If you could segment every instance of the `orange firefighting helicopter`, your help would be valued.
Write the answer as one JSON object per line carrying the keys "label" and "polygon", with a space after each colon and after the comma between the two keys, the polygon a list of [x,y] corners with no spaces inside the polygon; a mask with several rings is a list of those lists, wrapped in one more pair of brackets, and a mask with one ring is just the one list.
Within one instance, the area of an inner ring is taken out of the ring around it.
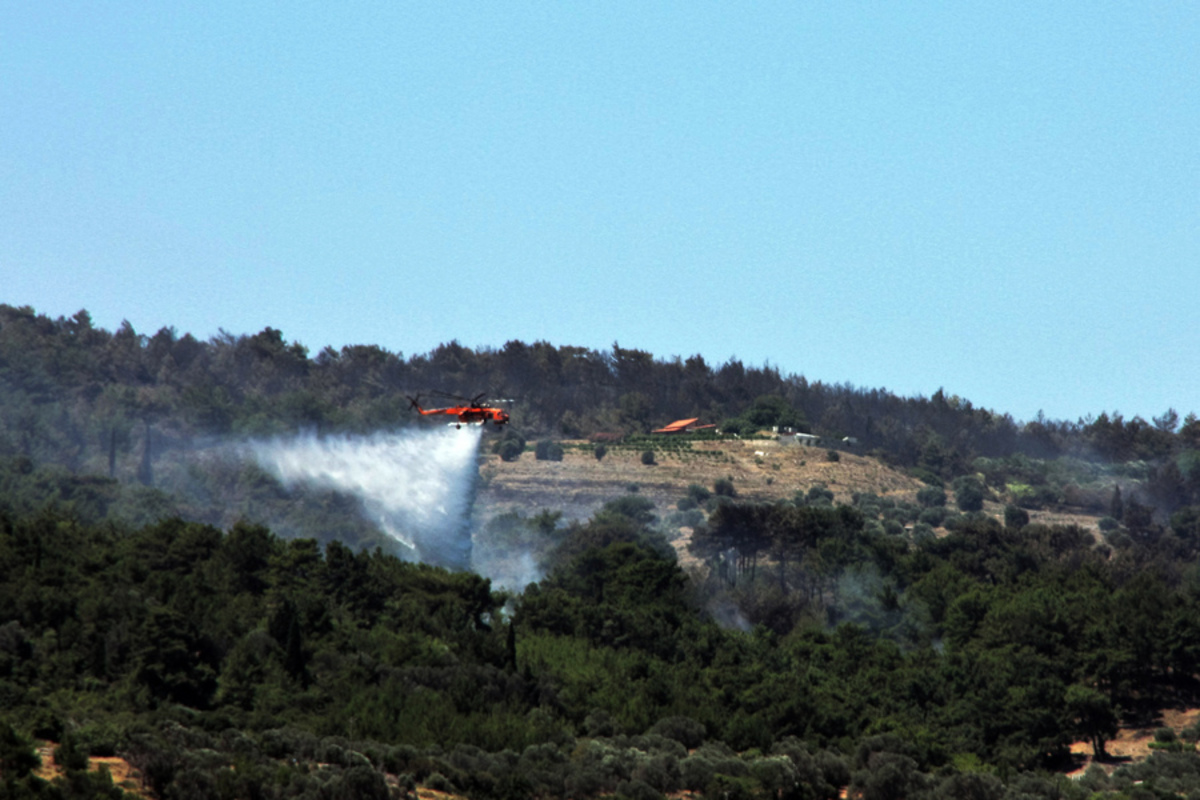
{"label": "orange firefighting helicopter", "polygon": [[472,398],[467,398],[435,391],[434,394],[462,401],[464,404],[438,409],[425,409],[421,407],[419,394],[416,398],[409,397],[411,408],[415,408],[421,415],[445,415],[457,417],[457,423],[452,423],[459,429],[465,424],[486,424],[489,420],[496,426],[501,426],[509,422],[509,415],[507,411],[482,402],[486,394],[482,393]]}

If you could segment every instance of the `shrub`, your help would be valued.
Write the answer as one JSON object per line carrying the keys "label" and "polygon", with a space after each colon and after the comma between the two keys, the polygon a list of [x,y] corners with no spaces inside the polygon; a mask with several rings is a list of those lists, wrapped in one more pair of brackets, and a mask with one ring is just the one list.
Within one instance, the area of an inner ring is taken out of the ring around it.
{"label": "shrub", "polygon": [[641,455],[641,463],[644,465],[654,465],[656,462],[653,450],[644,450]]}
{"label": "shrub", "polygon": [[1125,549],[1133,545],[1134,541],[1128,533],[1120,529],[1115,529],[1107,532],[1105,537],[1108,544],[1117,549]]}
{"label": "shrub", "polygon": [[600,709],[593,709],[584,720],[584,730],[589,737],[610,737],[618,734],[620,730],[616,720],[607,711]]}
{"label": "shrub", "polygon": [[748,778],[735,777],[718,773],[704,789],[702,796],[704,800],[752,800],[758,795],[755,782]]}
{"label": "shrub", "polygon": [[36,738],[54,741],[58,741],[62,738],[64,731],[64,724],[61,718],[47,709],[39,707],[28,720],[29,730]]}
{"label": "shrub", "polygon": [[1154,731],[1154,738],[1157,743],[1171,743],[1175,742],[1177,738],[1176,733],[1171,727],[1160,727]]}
{"label": "shrub", "polygon": [[826,461],[831,462],[840,462],[840,453],[836,450],[830,449],[826,451]]}
{"label": "shrub", "polygon": [[[999,778],[994,775],[981,772],[962,772],[950,776],[943,780],[934,793],[938,798],[979,798],[979,800],[999,800],[1005,796],[1005,787]],[[1024,798],[1038,795],[1021,793]]]}
{"label": "shrub", "polygon": [[919,522],[934,527],[942,525],[948,513],[944,506],[936,506],[923,509],[918,517]]}
{"label": "shrub", "polygon": [[1079,785],[1090,792],[1097,793],[1110,788],[1112,784],[1111,778],[1102,766],[1097,763],[1092,763],[1088,768],[1082,777],[1078,778]]}
{"label": "shrub", "polygon": [[855,507],[863,513],[864,519],[871,520],[879,518],[881,514],[879,506],[872,503],[866,503],[862,504],[855,504]]}
{"label": "shrub", "polygon": [[595,457],[597,461],[601,461],[606,455],[608,450],[606,445],[602,443],[596,445],[593,451]]}
{"label": "shrub", "polygon": [[717,479],[714,483],[714,487],[713,491],[715,495],[723,497],[736,497],[737,493],[731,477]]}
{"label": "shrub", "polygon": [[316,750],[319,745],[319,740],[312,733],[296,728],[287,727],[265,731],[261,736],[261,750],[268,758],[281,759],[290,757],[310,759],[315,758]]}
{"label": "shrub", "polygon": [[535,458],[538,460],[563,461],[564,452],[561,445],[551,440],[543,439],[538,441],[535,447]]}
{"label": "shrub", "polygon": [[910,757],[899,753],[885,751],[874,754],[864,766],[853,774],[850,786],[850,796],[856,795],[869,798],[911,797],[922,794],[927,787],[928,778],[920,772],[916,761]]}
{"label": "shrub", "polygon": [[831,750],[823,750],[815,755],[816,765],[825,783],[832,787],[846,786],[851,781],[851,773],[849,765],[843,756]]}
{"label": "shrub", "polygon": [[447,793],[453,793],[455,789],[454,785],[445,776],[439,772],[433,772],[426,780],[425,784],[427,788],[440,792]]}
{"label": "shrub", "polygon": [[517,460],[524,450],[525,444],[525,439],[510,428],[508,428],[503,435],[493,446],[493,452],[499,455],[503,461],[509,462]]}
{"label": "shrub", "polygon": [[723,434],[738,436],[744,433],[747,434],[753,433],[755,429],[753,425],[744,419],[738,418],[730,418],[721,423],[719,431]]}
{"label": "shrub", "polygon": [[[1170,526],[1181,540],[1194,544],[1200,544],[1200,505],[1190,505],[1180,509],[1170,516]],[[1194,482],[1200,476],[1200,466],[1192,467],[1191,478]]]}
{"label": "shrub", "polygon": [[778,797],[785,796],[796,788],[798,781],[798,772],[792,761],[786,756],[775,756],[757,759],[750,764],[751,775],[766,792],[772,797]]}
{"label": "shrub", "polygon": [[[76,733],[80,746],[93,756],[101,756],[108,757],[115,756],[124,736],[122,728],[115,722],[111,720],[98,720],[81,726]],[[250,749],[256,752],[257,748],[250,743]],[[236,749],[236,745],[230,745],[228,749]]]}
{"label": "shrub", "polygon": [[[592,764],[581,764],[571,770],[565,780],[565,789],[570,797],[594,797],[607,790],[611,791],[612,787],[606,780],[604,772],[599,766]],[[518,795],[524,797],[529,795],[523,795]]]}
{"label": "shrub", "polygon": [[65,770],[74,771],[86,771],[88,767],[88,753],[80,747],[73,734],[67,733],[63,738],[61,743],[54,751],[54,761]]}
{"label": "shrub", "polygon": [[693,791],[702,791],[715,776],[715,768],[712,760],[700,755],[692,755],[680,761],[681,781],[684,788]]}
{"label": "shrub", "polygon": [[342,798],[349,800],[387,800],[389,796],[389,788],[383,775],[370,767],[361,765],[352,767],[342,774],[339,780],[330,783],[330,796],[338,800]]}
{"label": "shrub", "polygon": [[646,759],[635,768],[633,778],[642,781],[657,791],[663,793],[674,792],[679,788],[681,780],[681,772],[677,756],[672,755],[660,754]]}
{"label": "shrub", "polygon": [[927,508],[938,507],[944,507],[946,504],[946,494],[944,490],[941,486],[926,486],[919,490],[917,494],[917,500],[920,505]]}
{"label": "shrub", "polygon": [[747,714],[744,710],[740,709],[729,718],[723,733],[722,739],[739,752],[753,748],[765,749],[771,745],[771,734],[763,717],[757,714]]}
{"label": "shrub", "polygon": [[606,514],[618,514],[640,524],[649,525],[654,523],[656,519],[654,512],[655,508],[654,502],[648,498],[637,494],[626,494],[605,503],[600,512]]}
{"label": "shrub", "polygon": [[832,507],[835,496],[833,492],[826,487],[820,486],[812,486],[804,497],[804,505],[823,507]]}
{"label": "shrub", "polygon": [[648,733],[660,735],[678,742],[688,749],[694,749],[702,744],[707,732],[704,724],[686,716],[677,716],[664,717],[650,728]]}
{"label": "shrub", "polygon": [[965,476],[955,480],[954,485],[957,506],[960,510],[969,512],[982,510],[984,499],[984,488],[977,478]]}
{"label": "shrub", "polygon": [[1116,519],[1110,516],[1104,516],[1098,522],[1098,526],[1100,530],[1106,532],[1114,530],[1118,528],[1120,524]]}
{"label": "shrub", "polygon": [[940,477],[929,470],[922,467],[914,467],[909,470],[909,474],[915,478],[930,486],[943,487],[944,483]]}
{"label": "shrub", "polygon": [[697,508],[684,512],[680,512],[677,516],[674,524],[678,527],[689,527],[694,529],[701,525],[705,520],[705,516],[703,512]]}
{"label": "shrub", "polygon": [[342,766],[346,766],[346,751],[339,743],[327,739],[322,741],[317,750],[316,759],[318,762]]}
{"label": "shrub", "polygon": [[1030,517],[1027,511],[1015,505],[1010,504],[1006,505],[1004,514],[1006,527],[1017,529],[1021,528],[1029,524]]}
{"label": "shrub", "polygon": [[917,522],[913,527],[911,531],[911,536],[914,542],[918,544],[925,544],[930,542],[936,538],[933,527],[924,522]]}
{"label": "shrub", "polygon": [[633,800],[662,800],[663,795],[647,783],[641,780],[635,779],[627,781],[623,781],[618,784],[617,791],[617,796]]}

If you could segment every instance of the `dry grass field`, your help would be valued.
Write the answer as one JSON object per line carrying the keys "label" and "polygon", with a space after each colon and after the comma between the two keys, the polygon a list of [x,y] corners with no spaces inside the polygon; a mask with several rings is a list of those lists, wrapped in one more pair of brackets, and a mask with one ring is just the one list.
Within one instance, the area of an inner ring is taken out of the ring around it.
{"label": "dry grass field", "polygon": [[786,499],[817,484],[834,491],[835,501],[849,503],[854,492],[867,491],[912,502],[922,483],[871,458],[843,452],[838,462],[829,462],[823,449],[780,444],[773,440],[696,441],[688,451],[657,451],[655,465],[641,464],[641,450],[610,446],[607,455],[599,462],[583,443],[569,442],[562,462],[536,460],[529,451],[515,462],[504,462],[494,455],[488,455],[480,469],[483,484],[477,502],[493,513],[509,509],[533,514],[544,508],[563,511],[566,519],[586,519],[608,500],[626,493],[633,484],[664,513],[695,483],[711,489],[716,479],[731,478],[740,498],[763,501]]}
{"label": "dry grass field", "polygon": [[[640,449],[611,447],[599,462],[584,442],[567,442],[563,461],[538,461],[530,451],[514,462],[503,462],[496,454],[483,456],[480,468],[481,484],[476,507],[487,516],[511,510],[530,516],[546,508],[562,512],[566,520],[588,518],[607,501],[626,493],[635,485],[639,493],[654,502],[661,519],[685,493],[689,484],[699,484],[711,489],[716,479],[731,478],[740,498],[755,501],[781,501],[820,485],[833,492],[836,503],[850,503],[855,492],[866,492],[912,503],[924,483],[871,457],[842,451],[838,461],[828,461],[825,449],[781,444],[773,440],[752,439],[694,442],[690,450],[657,452],[655,465],[642,465]],[[1060,511],[1032,511],[1030,521],[1048,524],[1077,524],[1096,533],[1098,516]],[[1003,520],[1003,504],[987,502],[984,512]]]}

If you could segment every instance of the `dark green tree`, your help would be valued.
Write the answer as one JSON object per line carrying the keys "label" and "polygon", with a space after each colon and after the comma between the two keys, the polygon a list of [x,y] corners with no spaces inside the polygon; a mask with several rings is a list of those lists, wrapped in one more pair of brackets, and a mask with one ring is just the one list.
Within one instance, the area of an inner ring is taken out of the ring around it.
{"label": "dark green tree", "polygon": [[1005,506],[1004,516],[1005,520],[1005,525],[1010,528],[1017,529],[1021,528],[1029,524],[1030,517],[1027,511],[1015,505],[1009,504]]}
{"label": "dark green tree", "polygon": [[966,476],[954,480],[954,488],[956,500],[956,504],[960,510],[969,512],[982,510],[984,501],[984,488],[977,478]]}
{"label": "dark green tree", "polygon": [[23,779],[40,766],[41,761],[32,742],[19,734],[6,722],[0,721],[0,777],[6,781],[14,779]]}
{"label": "dark green tree", "polygon": [[1123,519],[1125,511],[1125,506],[1122,497],[1121,490],[1119,485],[1115,485],[1113,491],[1109,506],[1109,515],[1115,519],[1119,520]]}
{"label": "dark green tree", "polygon": [[562,461],[564,456],[564,451],[562,446],[556,442],[548,439],[542,439],[537,442],[535,446],[535,458],[538,460]]}
{"label": "dark green tree", "polygon": [[506,427],[505,433],[493,444],[493,452],[499,455],[503,461],[510,462],[517,460],[524,451],[526,440],[511,427]]}
{"label": "dark green tree", "polygon": [[926,486],[917,491],[917,502],[922,506],[927,508],[936,507],[945,507],[947,498],[945,491],[941,486]]}
{"label": "dark green tree", "polygon": [[1073,721],[1076,732],[1092,743],[1093,752],[1098,759],[1107,758],[1105,744],[1118,733],[1118,716],[1109,698],[1104,694],[1091,687],[1073,683],[1067,690],[1065,698],[1068,713]]}

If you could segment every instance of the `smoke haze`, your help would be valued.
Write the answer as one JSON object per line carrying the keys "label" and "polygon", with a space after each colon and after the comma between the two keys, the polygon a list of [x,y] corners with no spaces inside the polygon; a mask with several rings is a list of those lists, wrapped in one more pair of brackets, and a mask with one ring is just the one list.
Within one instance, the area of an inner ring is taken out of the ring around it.
{"label": "smoke haze", "polygon": [[250,443],[246,447],[256,460],[289,487],[305,484],[353,495],[359,499],[366,514],[390,537],[410,551],[412,559],[462,571],[471,567],[470,516],[477,476],[476,455],[481,436],[480,427],[468,427],[410,430],[366,436],[309,436]]}

